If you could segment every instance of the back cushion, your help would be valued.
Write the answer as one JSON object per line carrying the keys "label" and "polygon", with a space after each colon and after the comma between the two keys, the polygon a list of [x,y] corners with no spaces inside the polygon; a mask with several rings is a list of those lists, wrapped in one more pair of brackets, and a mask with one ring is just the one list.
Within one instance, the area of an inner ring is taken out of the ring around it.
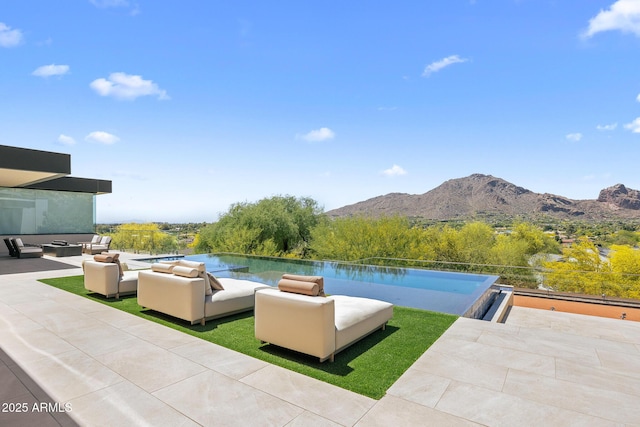
{"label": "back cushion", "polygon": [[280,291],[295,293],[312,296],[319,296],[319,289],[317,284],[313,282],[305,281],[300,281],[288,279],[281,279],[278,284],[278,287]]}
{"label": "back cushion", "polygon": [[282,278],[292,280],[304,282],[309,282],[314,283],[318,285],[318,295],[324,296],[324,282],[322,276],[310,276],[290,274],[283,274]]}
{"label": "back cushion", "polygon": [[199,273],[197,269],[181,266],[175,266],[172,271],[174,275],[190,278],[197,278]]}

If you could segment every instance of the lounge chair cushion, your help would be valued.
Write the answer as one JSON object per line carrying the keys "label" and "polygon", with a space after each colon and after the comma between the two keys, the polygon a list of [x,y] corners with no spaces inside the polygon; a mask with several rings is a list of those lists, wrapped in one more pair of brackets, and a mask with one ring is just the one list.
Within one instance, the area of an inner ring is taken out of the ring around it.
{"label": "lounge chair cushion", "polygon": [[172,271],[175,266],[174,264],[162,263],[155,263],[151,265],[151,270],[157,272],[166,273],[170,274],[174,271]]}
{"label": "lounge chair cushion", "polygon": [[[152,264],[152,271],[166,273],[172,273],[179,276],[191,278],[200,277],[205,281],[205,295],[212,295],[214,290],[218,289],[211,281],[207,272],[205,263],[185,260],[174,260],[172,261],[162,261],[159,263]],[[196,275],[192,276],[194,270]]]}
{"label": "lounge chair cushion", "polygon": [[178,276],[190,278],[194,278],[198,277],[198,270],[195,268],[186,267],[182,266],[174,266],[172,270],[173,274]]}
{"label": "lounge chair cushion", "polygon": [[318,296],[319,288],[317,283],[306,281],[286,279],[281,279],[278,283],[278,287],[280,291],[312,296]]}
{"label": "lounge chair cushion", "polygon": [[318,295],[324,296],[324,281],[322,276],[309,276],[289,274],[283,274],[282,279],[289,279],[299,281],[312,282],[318,284]]}
{"label": "lounge chair cushion", "polygon": [[113,262],[113,256],[109,254],[110,255],[104,254],[98,254],[94,255],[94,261],[98,262],[111,263]]}

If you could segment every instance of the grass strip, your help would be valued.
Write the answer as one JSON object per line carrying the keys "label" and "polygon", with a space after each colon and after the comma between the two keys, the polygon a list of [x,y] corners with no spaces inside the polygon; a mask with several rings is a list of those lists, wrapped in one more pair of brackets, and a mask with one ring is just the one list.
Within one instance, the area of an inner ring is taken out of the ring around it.
{"label": "grass strip", "polygon": [[254,336],[254,319],[252,311],[209,321],[204,325],[191,325],[187,322],[139,306],[135,296],[124,297],[119,300],[88,292],[84,287],[84,275],[40,280],[49,285],[76,294],[188,334],[273,364],[375,399],[383,397],[387,389],[445,332],[458,316],[404,307],[394,307],[394,315],[384,331],[377,331],[337,354],[334,362],[319,363],[317,358],[260,342]]}

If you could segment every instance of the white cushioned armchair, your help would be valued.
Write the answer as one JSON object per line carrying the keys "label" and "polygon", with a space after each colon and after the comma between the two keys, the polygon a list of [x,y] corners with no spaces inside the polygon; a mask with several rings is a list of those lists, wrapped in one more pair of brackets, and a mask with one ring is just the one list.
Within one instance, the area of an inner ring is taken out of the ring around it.
{"label": "white cushioned armchair", "polygon": [[258,340],[318,357],[321,363],[328,359],[332,362],[336,353],[379,329],[384,329],[387,322],[393,317],[393,305],[387,302],[372,299],[337,295],[328,297],[305,294],[309,289],[308,285],[301,284],[303,294],[292,292],[293,282],[287,279],[287,292],[273,288],[256,291],[255,309],[255,335]]}
{"label": "white cushioned armchair", "polygon": [[137,292],[138,271],[124,271],[122,277],[120,277],[120,267],[116,263],[87,260],[83,263],[84,273],[84,285],[87,290],[101,294],[107,297],[112,297],[119,298],[124,294],[133,294]]}

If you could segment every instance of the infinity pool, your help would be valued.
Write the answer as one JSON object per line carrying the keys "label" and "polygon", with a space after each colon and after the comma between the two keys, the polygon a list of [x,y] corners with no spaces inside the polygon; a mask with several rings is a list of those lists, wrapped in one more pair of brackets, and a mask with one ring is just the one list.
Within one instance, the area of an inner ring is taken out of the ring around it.
{"label": "infinity pool", "polygon": [[476,313],[482,310],[483,300],[490,298],[493,286],[498,276],[445,272],[408,268],[385,267],[334,262],[293,260],[281,258],[212,254],[186,256],[184,259],[206,263],[208,271],[219,277],[242,278],[276,286],[283,273],[324,276],[325,293],[367,297],[383,300],[397,305],[453,314],[469,317],[481,317],[483,313]]}

